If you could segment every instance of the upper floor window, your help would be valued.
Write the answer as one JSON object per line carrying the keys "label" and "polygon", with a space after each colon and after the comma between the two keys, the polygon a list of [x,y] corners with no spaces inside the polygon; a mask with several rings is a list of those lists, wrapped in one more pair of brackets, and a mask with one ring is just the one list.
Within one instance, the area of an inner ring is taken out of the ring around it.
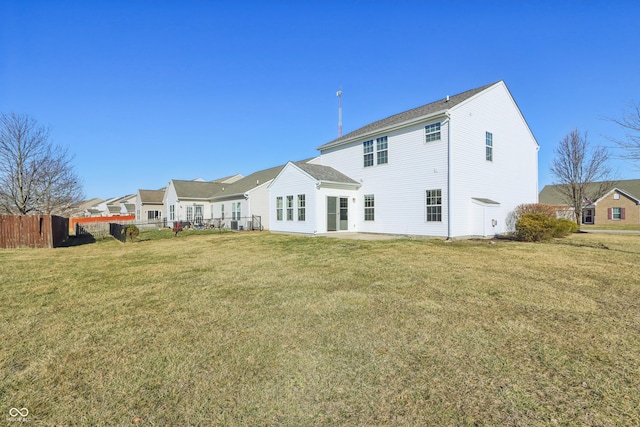
{"label": "upper floor window", "polygon": [[486,160],[489,161],[493,161],[493,136],[491,132],[486,132]]}
{"label": "upper floor window", "polygon": [[374,162],[373,147],[373,140],[363,141],[364,164],[364,167],[373,166]]}
{"label": "upper floor window", "polygon": [[377,164],[384,164],[388,163],[388,152],[387,148],[388,148],[387,136],[376,138],[377,158]]}
{"label": "upper floor window", "polygon": [[441,124],[442,123],[438,122],[425,126],[425,142],[427,142],[436,141],[441,139]]}
{"label": "upper floor window", "polygon": [[426,190],[426,222],[438,222],[442,221],[442,194],[441,189],[436,189],[432,190]]}
{"label": "upper floor window", "polygon": [[374,195],[365,195],[364,198],[364,217],[365,221],[373,221],[375,217],[375,204]]}

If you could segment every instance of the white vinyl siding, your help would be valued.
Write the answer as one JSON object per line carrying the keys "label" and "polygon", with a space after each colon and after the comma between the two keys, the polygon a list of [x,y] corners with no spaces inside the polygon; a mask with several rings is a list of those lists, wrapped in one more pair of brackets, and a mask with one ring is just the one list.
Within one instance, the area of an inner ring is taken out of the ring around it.
{"label": "white vinyl siding", "polygon": [[[350,225],[355,231],[377,233],[440,236],[447,234],[446,213],[446,194],[443,194],[443,221],[438,223],[425,221],[424,194],[426,188],[439,188],[446,189],[447,171],[447,157],[446,134],[448,127],[445,123],[440,127],[441,140],[424,144],[425,123],[418,123],[410,127],[387,133],[387,143],[392,152],[388,163],[382,167],[362,167],[362,141],[357,141],[339,148],[324,150],[321,155],[323,164],[332,167],[353,179],[361,184],[355,204],[357,210],[350,212]],[[375,221],[364,221],[364,195],[375,194]]]}
{"label": "white vinyl siding", "polygon": [[[273,213],[280,198],[283,208],[286,195],[295,195],[304,196],[304,220],[299,220],[300,211],[298,211],[298,220],[294,221],[273,221],[270,225],[270,230],[278,231],[311,234],[322,231],[321,227],[324,223],[323,214],[318,213],[324,206],[320,207],[318,201],[320,192],[316,187],[316,181],[304,173],[290,162],[281,172],[279,176],[270,184],[268,189]],[[362,143],[358,145],[359,151],[358,158],[358,165],[362,168]],[[300,209],[300,203],[296,206]]]}
{"label": "white vinyl siding", "polygon": [[[507,221],[510,213],[520,204],[537,202],[538,198],[538,146],[509,92],[504,84],[497,84],[476,97],[456,107],[450,112],[451,142],[450,162],[451,168],[450,174],[451,236],[465,236],[474,235],[474,207],[473,198],[490,199],[500,204],[490,210],[491,216],[486,223],[496,220],[496,226],[490,228],[493,233],[503,233],[509,231],[512,224]],[[486,130],[491,129],[493,149],[491,162],[486,160]],[[499,156],[495,156],[496,135],[499,135],[500,147]]]}

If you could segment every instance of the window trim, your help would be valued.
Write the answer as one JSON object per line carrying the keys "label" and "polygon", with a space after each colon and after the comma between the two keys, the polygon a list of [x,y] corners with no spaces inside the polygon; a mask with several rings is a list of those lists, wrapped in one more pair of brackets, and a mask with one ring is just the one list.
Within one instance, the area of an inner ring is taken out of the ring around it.
{"label": "window trim", "polygon": [[282,196],[278,196],[277,198],[276,196],[276,220],[278,221],[282,221],[283,219],[283,206],[284,206],[283,202],[283,198]]}
{"label": "window trim", "polygon": [[486,131],[485,134],[485,157],[486,161],[494,162],[493,161],[493,133],[491,132]]}
{"label": "window trim", "polygon": [[364,195],[364,221],[375,221],[375,194]]}
{"label": "window trim", "polygon": [[442,222],[442,189],[431,189],[425,191],[425,222]]}
{"label": "window trim", "polygon": [[425,143],[427,143],[441,140],[441,122],[436,122],[425,126]]}
{"label": "window trim", "polygon": [[297,210],[298,208],[297,216],[297,220],[300,221],[306,221],[306,195],[304,194],[298,194],[297,197]]}
{"label": "window trim", "polygon": [[374,141],[373,139],[369,140],[363,141],[363,167],[369,167],[374,166],[374,144],[373,146]]}
{"label": "window trim", "polygon": [[[388,139],[387,135],[382,137],[376,138],[376,165],[384,164],[388,164]],[[385,161],[381,161],[382,158]]]}
{"label": "window trim", "polygon": [[620,207],[612,207],[611,210],[611,219],[617,221],[622,220],[623,218],[622,209],[624,208]]}
{"label": "window trim", "polygon": [[286,205],[287,221],[293,221],[293,195],[287,195],[286,198]]}

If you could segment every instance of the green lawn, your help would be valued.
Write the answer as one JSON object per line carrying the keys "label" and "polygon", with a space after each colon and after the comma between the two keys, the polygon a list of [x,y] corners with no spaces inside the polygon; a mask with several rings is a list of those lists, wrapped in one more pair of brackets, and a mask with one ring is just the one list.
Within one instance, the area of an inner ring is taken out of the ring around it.
{"label": "green lawn", "polygon": [[640,425],[640,287],[638,276],[640,236],[580,234],[542,245],[511,242],[417,240],[361,241],[251,233],[185,233],[176,238],[154,232],[137,242],[122,244],[113,240],[55,249],[0,251],[0,283],[3,305],[0,315],[0,414],[10,422],[10,408],[28,408],[30,425],[278,425],[410,425]]}

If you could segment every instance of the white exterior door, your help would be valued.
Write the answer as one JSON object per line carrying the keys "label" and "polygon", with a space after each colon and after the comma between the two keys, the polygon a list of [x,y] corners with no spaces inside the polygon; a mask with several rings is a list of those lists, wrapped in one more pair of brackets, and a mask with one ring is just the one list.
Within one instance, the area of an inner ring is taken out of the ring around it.
{"label": "white exterior door", "polygon": [[329,196],[327,199],[327,231],[337,231],[348,230],[348,198],[344,197],[335,197]]}

